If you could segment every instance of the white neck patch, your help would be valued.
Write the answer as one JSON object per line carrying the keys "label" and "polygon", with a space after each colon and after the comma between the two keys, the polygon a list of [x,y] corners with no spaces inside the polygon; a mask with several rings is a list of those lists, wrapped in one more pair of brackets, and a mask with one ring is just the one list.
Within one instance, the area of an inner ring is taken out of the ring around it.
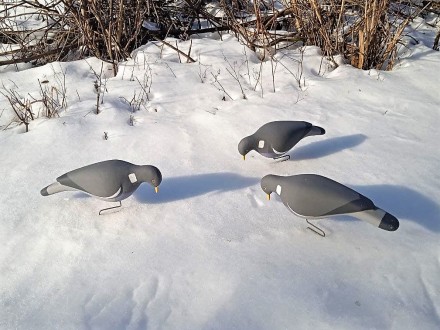
{"label": "white neck patch", "polygon": [[263,148],[265,144],[265,141],[264,140],[260,140],[258,144],[259,149],[260,148]]}
{"label": "white neck patch", "polygon": [[128,176],[131,183],[134,183],[138,181],[136,176],[135,173],[130,173]]}
{"label": "white neck patch", "polygon": [[277,185],[276,192],[279,196],[281,195],[282,187],[279,185]]}

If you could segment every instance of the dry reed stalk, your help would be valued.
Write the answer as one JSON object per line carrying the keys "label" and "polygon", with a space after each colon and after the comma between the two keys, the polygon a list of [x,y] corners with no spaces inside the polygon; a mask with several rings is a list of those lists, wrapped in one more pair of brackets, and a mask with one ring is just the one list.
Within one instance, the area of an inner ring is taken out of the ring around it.
{"label": "dry reed stalk", "polygon": [[364,63],[365,45],[364,31],[361,28],[358,33],[359,33],[359,54],[357,58],[352,58],[358,63],[353,63],[352,61],[352,65],[357,67],[358,68],[362,68]]}
{"label": "dry reed stalk", "polygon": [[440,32],[440,31],[439,31],[436,36],[434,41],[433,48],[433,49],[438,51],[439,49],[439,48]]}
{"label": "dry reed stalk", "polygon": [[317,19],[318,19],[318,21],[321,25],[323,24],[323,20],[321,16],[320,10],[316,1],[317,0],[309,0],[310,4],[314,11]]}

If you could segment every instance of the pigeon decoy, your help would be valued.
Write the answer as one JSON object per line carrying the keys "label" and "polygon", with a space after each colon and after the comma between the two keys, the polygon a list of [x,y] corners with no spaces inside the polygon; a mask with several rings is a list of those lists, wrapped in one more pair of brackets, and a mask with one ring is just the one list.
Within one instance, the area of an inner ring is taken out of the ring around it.
{"label": "pigeon decoy", "polygon": [[309,227],[308,228],[325,237],[323,230],[307,221],[335,215],[347,214],[367,222],[375,226],[388,231],[393,231],[397,230],[399,226],[399,222],[397,218],[376,206],[371,200],[348,187],[344,185],[326,177],[314,174],[299,174],[301,175],[286,176],[268,175],[262,178],[261,183],[261,187],[269,199],[271,193],[276,192],[280,197],[285,206],[293,213],[303,218],[306,218],[307,223],[320,231],[320,233]]}
{"label": "pigeon decoy", "polygon": [[122,160],[107,160],[82,167],[71,171],[57,178],[55,182],[41,190],[41,195],[46,196],[64,191],[81,191],[93,196],[109,202],[119,202],[119,206],[102,209],[99,214],[103,211],[116,208],[121,207],[121,201],[131,195],[139,186],[142,182],[146,182],[152,185],[155,189],[156,193],[158,192],[158,187],[162,180],[161,172],[155,166],[149,165],[143,165],[139,166]]}
{"label": "pigeon decoy", "polygon": [[266,157],[276,159],[283,158],[290,159],[290,155],[284,155],[306,136],[321,135],[325,134],[325,130],[321,127],[315,126],[308,122],[300,121],[274,121],[266,124],[261,127],[253,134],[242,139],[238,146],[238,152],[242,155],[244,160],[247,153],[254,150]]}

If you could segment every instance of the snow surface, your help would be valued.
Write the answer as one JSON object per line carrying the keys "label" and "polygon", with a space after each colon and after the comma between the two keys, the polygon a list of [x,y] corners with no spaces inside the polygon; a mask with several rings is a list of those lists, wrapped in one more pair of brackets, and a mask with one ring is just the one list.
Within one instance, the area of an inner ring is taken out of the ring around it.
{"label": "snow surface", "polygon": [[[318,48],[308,46],[304,54],[302,89],[297,84],[299,49],[284,50],[276,55],[278,62],[267,61],[262,65],[263,89],[255,82],[261,62],[232,36],[193,38],[191,54],[197,63],[180,63],[177,52],[153,42],[138,49],[131,60],[121,64],[115,78],[104,64],[104,73],[108,78],[100,115],[95,115],[94,71],[100,73],[101,62],[96,59],[54,64],[16,72],[13,67],[1,68],[0,79],[6,88],[15,88],[23,95],[39,93],[38,79],[54,84],[65,71],[69,107],[54,119],[41,118],[33,121],[27,134],[22,124],[0,132],[0,242],[0,329],[410,329],[438,329],[440,325],[440,206],[439,91],[440,53],[430,49],[434,35],[432,31],[419,44],[408,47],[393,72],[361,71],[343,63],[335,69],[321,58]],[[314,222],[327,232],[324,239],[307,230],[305,221],[291,214],[276,196],[268,202],[258,183],[265,174],[291,175],[302,173],[319,173],[352,187],[401,220],[397,232],[387,232],[348,216],[339,216]],[[116,158],[139,164],[155,164],[164,174],[159,195],[146,183],[124,202],[122,210],[100,217],[97,211],[111,204],[73,191],[42,197],[39,191],[63,173],[91,163]],[[271,120],[304,120],[326,128],[326,135],[305,138],[290,152],[292,160],[278,163],[251,152],[244,162],[236,149],[240,139]],[[128,101],[142,92],[139,83],[150,70],[152,74],[150,101],[139,111],[132,113]],[[10,106],[2,96],[0,100],[0,124],[5,127],[12,119]],[[226,69],[236,66],[247,99],[243,99],[240,87]],[[191,42],[178,42],[178,48],[187,53]],[[233,100],[223,93],[214,78],[219,73],[218,80]],[[276,65],[274,93],[271,72]]]}

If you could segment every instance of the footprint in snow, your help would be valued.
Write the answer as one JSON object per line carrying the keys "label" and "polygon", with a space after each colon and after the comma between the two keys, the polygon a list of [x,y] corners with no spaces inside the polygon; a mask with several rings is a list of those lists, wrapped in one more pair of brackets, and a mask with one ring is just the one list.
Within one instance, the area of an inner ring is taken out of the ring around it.
{"label": "footprint in snow", "polygon": [[257,208],[262,207],[264,206],[264,202],[254,193],[248,193],[248,197],[253,207]]}

